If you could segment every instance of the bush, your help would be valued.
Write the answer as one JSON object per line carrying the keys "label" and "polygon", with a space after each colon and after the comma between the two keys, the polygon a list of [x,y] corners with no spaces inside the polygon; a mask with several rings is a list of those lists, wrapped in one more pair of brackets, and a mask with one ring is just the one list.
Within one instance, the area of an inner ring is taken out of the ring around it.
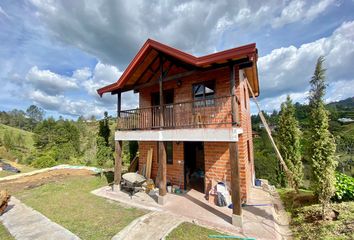
{"label": "bush", "polygon": [[339,201],[337,202],[346,201],[350,201],[354,200],[354,178],[341,173],[336,173],[336,185],[335,183],[336,190],[335,195],[333,198],[334,201]]}
{"label": "bush", "polygon": [[37,158],[33,161],[31,165],[36,168],[42,168],[51,167],[56,165],[56,161],[51,157],[47,155],[44,155]]}

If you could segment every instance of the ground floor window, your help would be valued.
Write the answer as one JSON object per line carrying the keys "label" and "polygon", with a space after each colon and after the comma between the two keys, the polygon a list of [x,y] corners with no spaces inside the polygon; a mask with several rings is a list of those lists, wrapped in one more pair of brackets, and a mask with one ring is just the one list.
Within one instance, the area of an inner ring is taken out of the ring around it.
{"label": "ground floor window", "polygon": [[173,142],[166,142],[166,148],[167,160],[167,164],[173,164]]}

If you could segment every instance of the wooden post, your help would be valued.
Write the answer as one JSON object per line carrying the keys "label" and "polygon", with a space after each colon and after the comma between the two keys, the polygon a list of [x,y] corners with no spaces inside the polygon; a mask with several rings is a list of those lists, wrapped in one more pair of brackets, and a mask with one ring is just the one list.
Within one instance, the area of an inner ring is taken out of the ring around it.
{"label": "wooden post", "polygon": [[[159,168],[160,172],[159,187],[159,196],[163,197],[164,196],[166,195],[166,169],[167,171],[166,162],[166,149],[165,144],[163,141],[159,141]],[[163,130],[164,126],[164,109],[163,88],[163,80],[164,76],[163,67],[163,59],[161,55],[160,58],[160,68],[159,89],[159,94],[160,118],[160,130]],[[158,199],[159,204],[164,204],[163,198]]]}
{"label": "wooden post", "polygon": [[[238,142],[230,142],[229,145],[230,162],[231,172],[231,187],[232,193],[231,193],[233,208],[232,223],[237,226],[242,227],[242,219],[241,196],[240,172],[238,152]],[[235,82],[235,66],[233,63],[230,67],[230,89],[231,101],[232,123],[233,127],[237,126],[237,114],[238,116],[236,98],[235,93],[236,89]],[[236,67],[237,72],[239,67]]]}
{"label": "wooden post", "polygon": [[121,110],[121,92],[119,91],[117,95],[117,118],[121,117],[120,116]]}
{"label": "wooden post", "polygon": [[[114,170],[114,187],[113,185],[114,190],[120,190],[121,175],[122,167],[122,141],[115,141],[115,150],[116,154]],[[117,123],[118,125],[118,120],[120,116],[121,108],[121,92],[118,92],[117,97]]]}
{"label": "wooden post", "polygon": [[[121,176],[122,166],[122,141],[115,141],[115,147],[116,155],[114,171],[114,188],[120,189]],[[115,190],[117,189],[113,189]]]}

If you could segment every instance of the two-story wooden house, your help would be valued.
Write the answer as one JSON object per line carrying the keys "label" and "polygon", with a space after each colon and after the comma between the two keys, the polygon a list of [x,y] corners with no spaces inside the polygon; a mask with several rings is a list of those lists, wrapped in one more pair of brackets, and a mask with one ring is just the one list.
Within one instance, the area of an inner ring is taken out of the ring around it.
{"label": "two-story wooden house", "polygon": [[[231,185],[233,206],[233,221],[237,222],[241,212],[241,203],[247,201],[249,190],[254,181],[254,174],[253,151],[249,95],[246,83],[247,79],[256,95],[260,94],[257,73],[257,51],[255,43],[200,57],[196,57],[171,47],[149,39],[145,43],[134,58],[118,81],[98,90],[99,95],[106,93],[117,94],[118,98],[117,110],[118,118],[115,136],[117,157],[115,165],[115,184],[119,185],[121,174],[121,157],[122,141],[139,141],[139,169],[143,167],[146,162],[149,149],[153,152],[151,176],[158,181],[160,202],[163,202],[163,197],[166,193],[166,182],[178,185],[185,189],[195,188],[206,193],[210,190],[212,180],[219,181],[226,180]],[[139,108],[127,110],[121,110],[121,93],[131,90],[139,94]]]}

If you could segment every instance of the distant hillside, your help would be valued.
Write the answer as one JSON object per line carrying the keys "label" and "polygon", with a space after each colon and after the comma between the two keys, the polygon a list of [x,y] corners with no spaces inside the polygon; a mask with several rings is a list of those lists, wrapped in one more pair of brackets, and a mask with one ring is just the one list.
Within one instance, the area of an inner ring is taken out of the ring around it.
{"label": "distant hillside", "polygon": [[[16,156],[20,156],[18,157],[23,158],[29,155],[30,151],[34,148],[34,144],[32,136],[33,136],[33,133],[27,131],[12,127],[6,125],[0,124],[0,158],[4,158],[9,160],[13,160]],[[8,133],[11,137],[11,143],[13,146],[13,150],[10,152],[6,151],[5,147],[4,136]]]}
{"label": "distant hillside", "polygon": [[332,102],[327,105],[329,106],[333,106],[345,108],[354,108],[354,97],[351,97],[344,100],[341,100],[337,102]]}

